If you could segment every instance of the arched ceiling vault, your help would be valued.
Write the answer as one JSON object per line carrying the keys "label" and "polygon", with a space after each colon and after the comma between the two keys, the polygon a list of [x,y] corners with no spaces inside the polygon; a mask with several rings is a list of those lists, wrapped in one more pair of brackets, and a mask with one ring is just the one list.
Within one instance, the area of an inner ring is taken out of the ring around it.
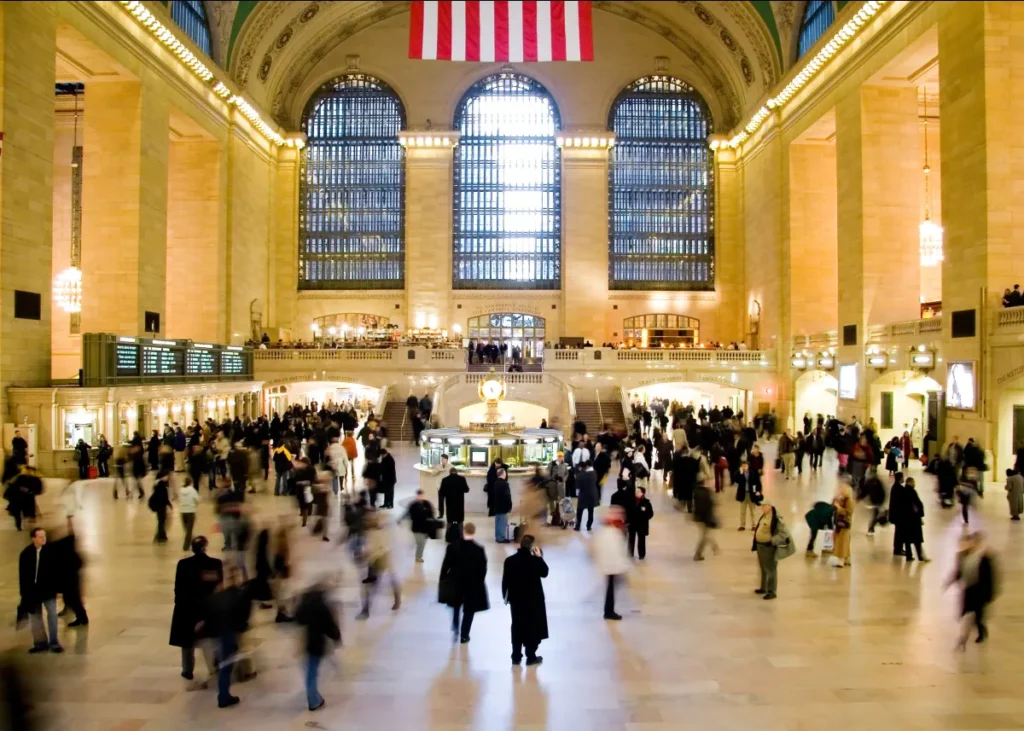
{"label": "arched ceiling vault", "polygon": [[[257,1],[211,3],[220,41],[219,54],[235,81],[281,124],[294,130],[306,100],[297,97],[309,92],[319,62],[353,36],[375,24],[409,11],[409,2],[370,0],[303,0],[289,1]],[[594,0],[595,13],[606,13],[634,22],[675,46],[704,77],[699,85],[714,93],[721,116],[716,127],[723,130],[734,126],[780,78],[784,67],[782,50],[790,35],[797,2],[721,2],[712,0],[672,2],[652,0]],[[404,56],[405,47],[394,50]]]}

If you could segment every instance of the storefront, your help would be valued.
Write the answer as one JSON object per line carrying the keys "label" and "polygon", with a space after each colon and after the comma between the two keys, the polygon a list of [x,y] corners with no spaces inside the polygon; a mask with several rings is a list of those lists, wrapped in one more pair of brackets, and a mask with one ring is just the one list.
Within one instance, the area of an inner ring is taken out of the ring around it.
{"label": "storefront", "polygon": [[128,443],[136,432],[147,437],[153,430],[162,431],[164,425],[179,424],[185,426],[195,421],[210,419],[221,421],[238,417],[259,415],[259,383],[250,381],[185,385],[161,385],[81,388],[77,387],[25,388],[8,388],[10,410],[14,420],[5,431],[21,425],[34,427],[36,436],[36,463],[45,475],[72,475],[75,470],[75,448],[80,438],[94,448],[102,435],[113,445]]}

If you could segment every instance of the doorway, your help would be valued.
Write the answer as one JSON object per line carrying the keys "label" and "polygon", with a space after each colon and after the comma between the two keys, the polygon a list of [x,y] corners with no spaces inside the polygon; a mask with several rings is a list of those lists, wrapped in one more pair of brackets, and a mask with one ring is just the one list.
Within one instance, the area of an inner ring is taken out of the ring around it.
{"label": "doorway", "polygon": [[500,344],[503,342],[508,345],[508,354],[510,358],[514,348],[519,347],[523,359],[540,359],[543,355],[546,332],[546,321],[543,317],[522,313],[493,313],[468,319],[468,339],[479,342]]}

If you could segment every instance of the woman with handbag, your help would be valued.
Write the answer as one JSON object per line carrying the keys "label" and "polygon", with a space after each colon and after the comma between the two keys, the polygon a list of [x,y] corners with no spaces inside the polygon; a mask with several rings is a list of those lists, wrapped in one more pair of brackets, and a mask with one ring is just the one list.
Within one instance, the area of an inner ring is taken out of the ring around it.
{"label": "woman with handbag", "polygon": [[463,644],[469,643],[471,628],[475,614],[489,609],[489,602],[485,581],[487,570],[487,560],[485,551],[475,540],[475,525],[470,522],[463,525],[462,536],[449,544],[441,567],[439,585],[439,601],[453,609],[452,626],[453,642],[458,640]]}
{"label": "woman with handbag", "polygon": [[838,568],[851,565],[850,556],[850,549],[854,508],[854,503],[850,488],[844,484],[839,489],[832,503],[834,514],[834,541],[833,556],[831,560],[831,565]]}

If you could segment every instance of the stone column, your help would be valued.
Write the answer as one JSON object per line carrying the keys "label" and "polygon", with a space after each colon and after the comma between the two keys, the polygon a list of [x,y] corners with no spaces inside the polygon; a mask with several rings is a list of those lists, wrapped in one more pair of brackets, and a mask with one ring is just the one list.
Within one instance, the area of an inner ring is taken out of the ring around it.
{"label": "stone column", "polygon": [[[274,204],[276,208],[275,223],[275,244],[272,251],[273,277],[269,307],[264,316],[264,330],[269,332],[270,328],[294,328],[293,332],[298,330],[294,324],[296,306],[298,271],[298,217],[300,156],[304,153],[293,147],[279,148],[276,172]],[[276,341],[277,335],[270,333],[272,340]]]}
{"label": "stone column", "polygon": [[161,315],[160,334],[164,332],[166,315],[166,271],[169,116],[168,103],[154,82],[129,81],[89,84],[90,110],[84,120],[83,206],[83,295],[82,332],[107,332],[125,335],[146,335],[146,312]]}
{"label": "stone column", "polygon": [[[1015,2],[942,3],[938,27],[940,81],[939,106],[942,174],[941,191],[945,257],[942,279],[943,322],[943,355],[945,362],[974,361],[977,409],[970,411],[947,411],[946,437],[975,438],[997,452],[1000,468],[1012,461],[1010,435],[1002,433],[997,445],[994,432],[997,419],[996,382],[1003,372],[986,372],[982,367],[1011,351],[986,348],[985,329],[989,318],[996,314],[1004,288],[1024,281],[1024,203],[1020,196],[1020,181],[1024,179],[1024,147],[1019,128],[1024,106],[1019,90],[1024,74],[1024,5]],[[951,326],[954,312],[972,312],[975,319],[975,337],[952,337]],[[1009,432],[1013,427],[1008,422],[999,432]]]}
{"label": "stone column", "polygon": [[168,179],[166,278],[167,286],[164,331],[169,338],[187,338],[202,342],[226,342],[226,275],[225,202],[223,196],[223,144],[213,141],[172,141],[169,148]]}
{"label": "stone column", "polygon": [[[581,337],[597,344],[611,339],[605,325],[609,291],[608,170],[610,147],[585,147],[566,144],[562,150],[562,261],[561,276],[562,298],[561,334],[570,337]],[[566,140],[573,138],[573,132],[567,131]],[[615,329],[622,329],[620,320]],[[598,139],[587,134],[588,139]]]}
{"label": "stone column", "polygon": [[405,267],[406,327],[429,326],[447,329],[454,325],[451,300],[452,286],[453,196],[453,149],[458,140],[458,133],[449,131],[411,131],[400,134],[406,149],[405,243],[406,247]]}
{"label": "stone column", "polygon": [[[860,87],[838,100],[836,108],[836,161],[838,202],[837,207],[839,356],[836,363],[858,365],[857,399],[839,401],[839,418],[855,416],[866,422],[869,398],[864,365],[868,326],[919,318],[920,278],[918,227],[920,220],[920,136],[916,87]],[[844,340],[844,328],[856,326],[856,337],[848,343]]]}
{"label": "stone column", "polygon": [[742,342],[746,327],[744,312],[744,260],[742,230],[741,203],[742,185],[738,169],[735,149],[720,148],[715,153],[715,260],[716,264],[715,287],[719,304],[718,331],[712,336],[716,340],[727,342]]}
{"label": "stone column", "polygon": [[[7,386],[42,386],[50,383],[50,349],[53,169],[55,116],[54,97],[56,46],[56,10],[54,2],[0,3],[0,130],[4,130],[0,160],[0,346],[0,414],[7,420]],[[26,303],[31,311],[38,304],[38,318],[33,311],[15,313],[15,292],[25,292],[18,299],[38,301]],[[39,448],[49,447],[41,440]]]}

